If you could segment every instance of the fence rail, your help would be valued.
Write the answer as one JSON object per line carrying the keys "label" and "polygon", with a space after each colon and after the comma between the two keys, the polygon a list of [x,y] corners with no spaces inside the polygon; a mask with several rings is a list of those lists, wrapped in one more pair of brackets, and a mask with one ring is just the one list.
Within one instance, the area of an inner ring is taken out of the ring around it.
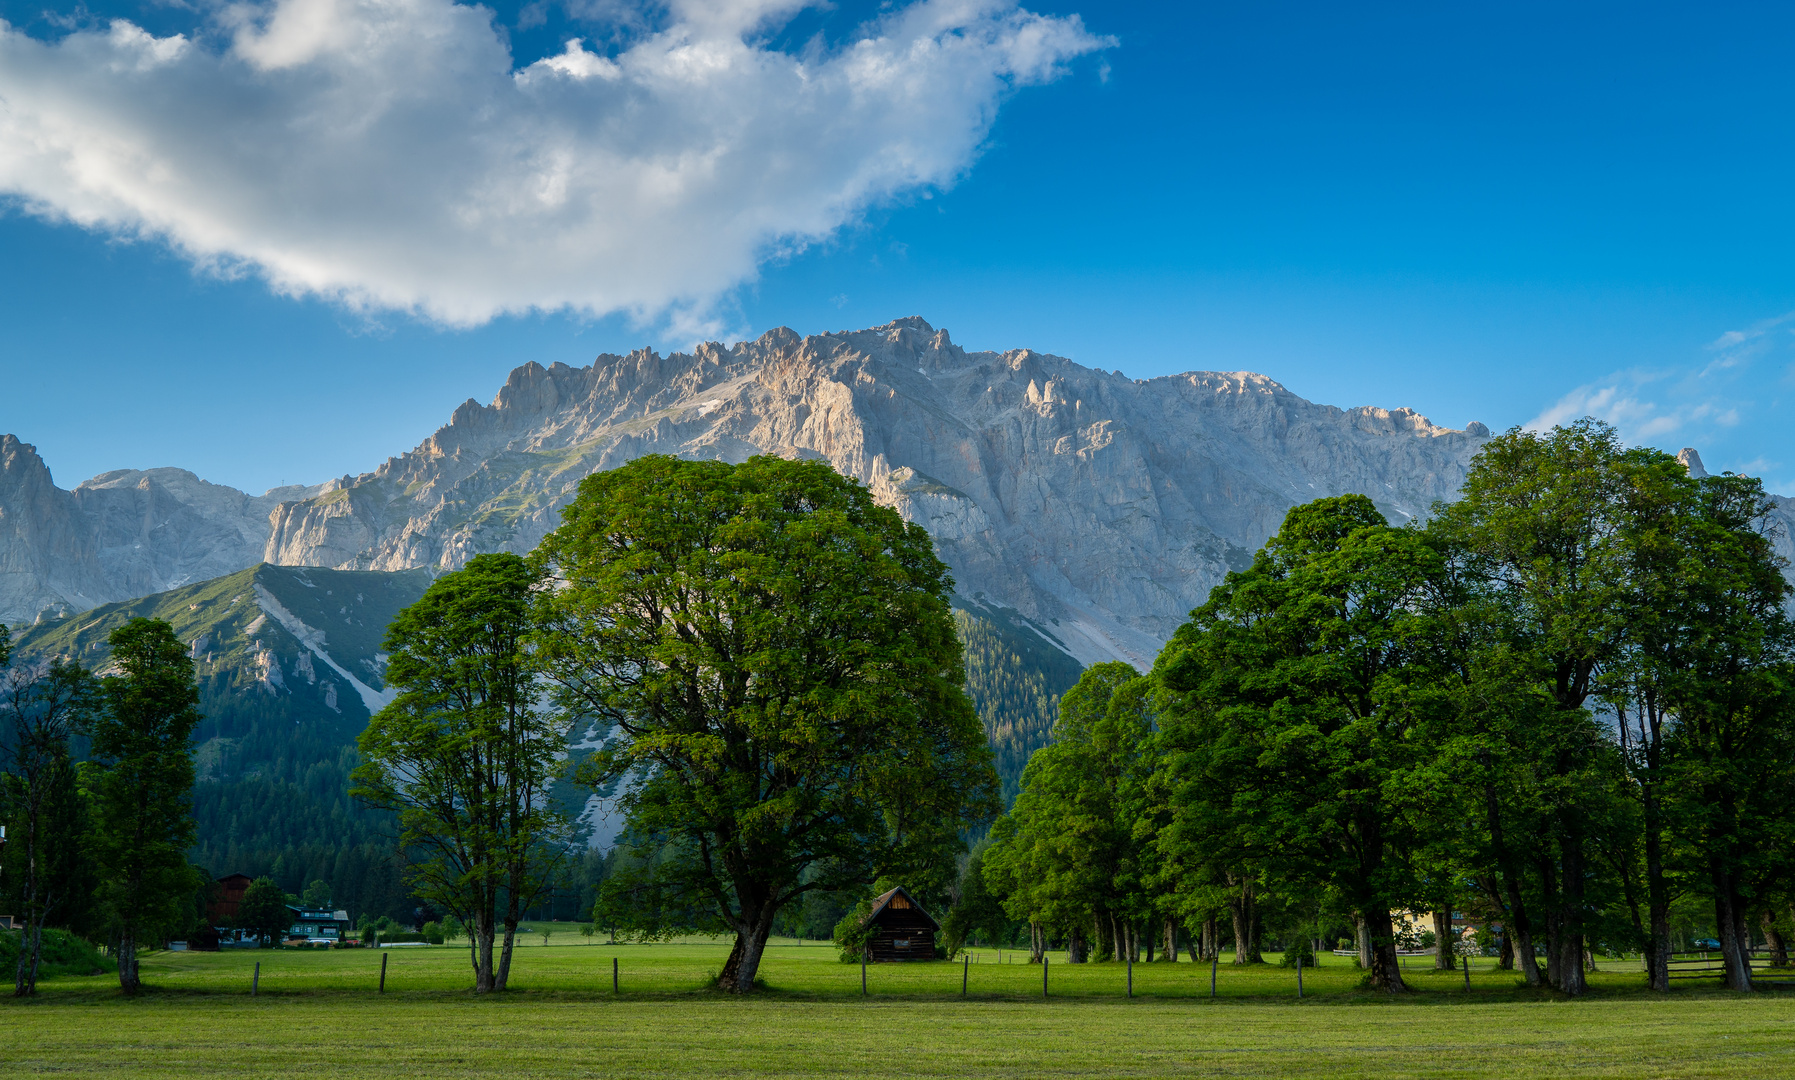
{"label": "fence rail", "polygon": [[[1697,952],[1672,954],[1668,962],[1668,978],[1673,979],[1696,979],[1723,978],[1725,973],[1724,955],[1718,950],[1705,950]],[[1753,949],[1748,952],[1748,965],[1754,982],[1795,982],[1795,966],[1775,967],[1773,953],[1767,949]]]}

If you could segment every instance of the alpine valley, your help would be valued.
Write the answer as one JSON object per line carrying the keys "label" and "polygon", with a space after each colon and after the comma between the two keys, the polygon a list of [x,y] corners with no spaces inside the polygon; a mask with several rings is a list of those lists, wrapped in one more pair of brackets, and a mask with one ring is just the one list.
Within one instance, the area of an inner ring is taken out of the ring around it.
{"label": "alpine valley", "polygon": [[688,353],[601,355],[588,367],[528,364],[516,369],[488,405],[470,399],[421,445],[360,475],[252,496],[173,468],[109,472],[64,491],[30,444],[0,436],[0,620],[17,628],[20,655],[72,654],[101,667],[109,628],[137,613],[167,618],[193,647],[208,715],[199,750],[202,863],[255,874],[278,868],[288,889],[314,876],[346,881],[378,831],[344,796],[353,739],[383,700],[380,642],[386,623],[433,578],[484,551],[529,551],[552,528],[583,477],[651,452],[738,462],[758,453],[822,458],[930,531],[953,574],[970,681],[1010,796],[1029,752],[1046,741],[1059,696],[1089,663],[1118,658],[1143,666],[1229,569],[1243,567],[1292,506],[1325,495],[1364,492],[1395,522],[1416,518],[1456,492],[1487,428],[1443,429],[1410,410],[1316,405],[1259,374],[1205,371],[1141,381],[1033,351],[967,352],[919,317],[872,329],[804,337],[782,328],[728,347],[710,342]]}

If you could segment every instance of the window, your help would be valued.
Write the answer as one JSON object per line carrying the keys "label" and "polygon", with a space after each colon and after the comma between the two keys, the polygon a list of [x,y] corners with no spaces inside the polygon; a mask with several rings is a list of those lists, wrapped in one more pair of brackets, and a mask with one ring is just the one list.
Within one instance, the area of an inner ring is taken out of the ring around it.
{"label": "window", "polygon": [[894,947],[902,949],[906,949],[910,947],[910,941],[907,939],[894,939]]}

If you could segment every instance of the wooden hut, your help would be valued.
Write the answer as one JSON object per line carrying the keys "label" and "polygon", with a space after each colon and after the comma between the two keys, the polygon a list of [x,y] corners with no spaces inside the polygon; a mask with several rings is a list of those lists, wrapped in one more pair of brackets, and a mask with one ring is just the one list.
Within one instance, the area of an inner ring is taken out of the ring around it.
{"label": "wooden hut", "polygon": [[902,887],[887,891],[875,900],[871,912],[862,922],[863,927],[873,927],[875,931],[868,943],[868,959],[881,962],[917,960],[931,960],[935,958],[935,936],[941,927]]}

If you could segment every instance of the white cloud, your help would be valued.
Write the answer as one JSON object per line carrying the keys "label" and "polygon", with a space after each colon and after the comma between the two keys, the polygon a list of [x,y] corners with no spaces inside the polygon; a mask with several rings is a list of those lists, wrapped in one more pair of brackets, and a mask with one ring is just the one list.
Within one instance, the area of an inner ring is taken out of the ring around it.
{"label": "white cloud", "polygon": [[873,204],[908,190],[952,184],[972,163],[1006,92],[1056,78],[1068,60],[1114,43],[1088,34],[1077,17],[1040,17],[1007,0],[922,0],[889,13],[838,50],[780,53],[756,38],[806,5],[800,0],[674,0],[657,26],[612,56],[572,39],[561,53],[517,69],[489,10],[440,0],[275,0],[229,5],[191,34],[157,38],[126,20],[42,42],[0,21],[0,186],[38,215],[116,234],[163,239],[203,266],[260,273],[281,293],[326,296],[357,308],[409,310],[454,325],[532,309],[690,317],[754,273],[761,259],[828,237]]}
{"label": "white cloud", "polygon": [[1685,445],[1697,447],[1710,471],[1729,470],[1764,477],[1772,490],[1795,490],[1781,459],[1762,453],[1766,441],[1754,433],[1780,424],[1782,386],[1795,384],[1795,325],[1795,312],[1722,334],[1682,366],[1621,371],[1572,390],[1545,408],[1524,427],[1536,432],[1589,415],[1612,424],[1627,443],[1653,445],[1673,453]]}

